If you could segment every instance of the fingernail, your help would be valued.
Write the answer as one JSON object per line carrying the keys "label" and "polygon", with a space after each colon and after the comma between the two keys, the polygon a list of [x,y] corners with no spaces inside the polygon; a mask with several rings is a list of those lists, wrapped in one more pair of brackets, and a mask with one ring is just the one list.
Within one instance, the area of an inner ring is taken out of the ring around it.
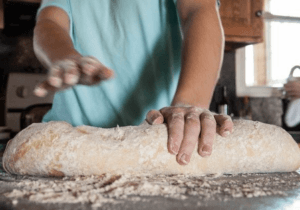
{"label": "fingernail", "polygon": [[153,119],[155,120],[152,120],[153,123],[151,124],[159,124],[163,123],[162,119],[158,116],[157,116]]}
{"label": "fingernail", "polygon": [[152,123],[153,125],[158,124],[159,124],[159,122],[158,118],[157,118],[153,120]]}
{"label": "fingernail", "polygon": [[172,144],[170,146],[170,150],[173,155],[177,155],[178,153],[178,149],[176,145]]}
{"label": "fingernail", "polygon": [[206,145],[205,144],[202,148],[202,154],[203,156],[207,156],[211,154],[211,150],[212,150],[210,146]]}
{"label": "fingernail", "polygon": [[223,137],[226,137],[230,135],[230,131],[224,131],[222,134]]}
{"label": "fingernail", "polygon": [[66,76],[66,83],[70,85],[73,85],[77,83],[79,79],[80,78],[76,75],[68,74]]}
{"label": "fingernail", "polygon": [[51,85],[58,88],[61,87],[62,83],[62,80],[60,78],[56,77],[50,77],[49,82]]}
{"label": "fingernail", "polygon": [[180,159],[181,162],[185,164],[188,164],[187,155],[185,154],[183,154]]}
{"label": "fingernail", "polygon": [[39,97],[43,97],[47,95],[48,91],[47,93],[47,90],[43,89],[38,87],[39,88],[35,88],[34,90],[34,94]]}

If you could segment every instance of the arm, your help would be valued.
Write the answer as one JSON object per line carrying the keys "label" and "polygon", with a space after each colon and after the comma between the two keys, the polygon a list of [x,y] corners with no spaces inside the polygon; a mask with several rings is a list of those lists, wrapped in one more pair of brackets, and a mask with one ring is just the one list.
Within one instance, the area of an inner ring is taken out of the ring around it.
{"label": "arm", "polygon": [[57,7],[47,7],[41,11],[37,19],[36,25],[34,31],[34,50],[36,55],[39,60],[46,68],[50,68],[56,61],[72,57],[80,57],[80,55],[74,48],[70,35],[69,36],[70,26],[69,17],[65,11]]}
{"label": "arm", "polygon": [[184,165],[189,163],[193,151],[198,142],[198,154],[204,157],[211,155],[213,142],[217,131],[221,135],[225,137],[232,132],[233,124],[229,116],[215,115],[208,110],[214,88],[219,75],[223,56],[224,44],[224,37],[220,19],[217,7],[215,0],[177,0],[177,6],[183,33],[183,37],[182,60],[181,73],[178,86],[171,107],[165,107],[159,111],[151,110],[147,116],[147,122],[154,124],[158,124],[164,122],[168,123],[168,148],[169,152],[175,155],[178,163]]}
{"label": "arm", "polygon": [[179,83],[172,105],[181,104],[187,104],[197,106],[204,108],[208,108],[210,103],[214,88],[219,75],[223,57],[224,45],[224,36],[217,6],[215,0],[178,0],[177,5],[179,16],[181,20],[183,35],[182,64],[181,73]]}
{"label": "arm", "polygon": [[36,25],[34,31],[34,50],[38,59],[48,70],[48,79],[37,86],[35,90],[35,95],[42,97],[46,95],[48,91],[58,91],[77,84],[82,84],[91,85],[96,84],[103,80],[110,78],[113,74],[113,72],[99,62],[96,58],[90,57],[82,57],[79,52],[76,51],[69,33],[70,29],[70,21],[67,13],[63,10],[57,7],[47,7],[42,10],[38,16]]}

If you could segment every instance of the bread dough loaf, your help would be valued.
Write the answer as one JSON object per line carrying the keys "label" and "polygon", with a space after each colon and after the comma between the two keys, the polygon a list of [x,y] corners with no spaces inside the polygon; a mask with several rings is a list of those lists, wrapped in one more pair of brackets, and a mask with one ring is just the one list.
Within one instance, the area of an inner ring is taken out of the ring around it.
{"label": "bread dough loaf", "polygon": [[213,151],[210,157],[204,158],[198,155],[196,148],[189,164],[184,167],[178,164],[174,155],[169,154],[167,150],[167,129],[165,125],[150,125],[119,127],[108,129],[99,128],[88,126],[80,126],[75,128],[65,122],[54,122],[33,124],[21,132],[9,142],[4,154],[3,161],[4,170],[12,174],[48,176],[100,175],[105,173],[122,174],[126,173],[175,174],[203,175],[208,174],[228,174],[263,172],[287,172],[297,170],[300,166],[300,150],[294,140],[286,131],[279,127],[252,121],[239,120],[234,122],[234,133],[225,138],[217,135],[213,147]]}

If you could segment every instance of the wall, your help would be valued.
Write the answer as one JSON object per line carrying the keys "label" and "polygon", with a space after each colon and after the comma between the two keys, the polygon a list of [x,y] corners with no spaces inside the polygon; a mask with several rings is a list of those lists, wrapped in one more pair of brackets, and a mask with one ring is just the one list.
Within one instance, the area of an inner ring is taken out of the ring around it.
{"label": "wall", "polygon": [[213,111],[217,112],[217,103],[219,102],[221,95],[221,89],[222,85],[227,87],[227,92],[229,103],[229,112],[234,116],[238,116],[240,115],[239,111],[243,108],[242,98],[237,98],[235,93],[236,91],[235,80],[236,82],[235,73],[235,52],[226,52],[224,56],[223,64],[222,67],[219,80],[216,87],[215,91],[210,108]]}
{"label": "wall", "polygon": [[[276,125],[281,126],[282,124],[282,119],[283,111],[282,100],[279,98],[250,98],[248,104],[244,102],[244,98],[237,98],[235,94],[236,90],[235,81],[236,83],[235,72],[235,52],[228,52],[225,53],[223,65],[221,71],[220,78],[216,87],[215,93],[212,102],[211,106],[211,110],[216,111],[216,107],[218,100],[219,93],[218,89],[222,86],[226,86],[228,91],[229,105],[231,109],[230,112],[236,117],[241,117],[267,123]],[[246,111],[248,112],[249,116],[244,116]],[[248,110],[245,109],[248,107]]]}

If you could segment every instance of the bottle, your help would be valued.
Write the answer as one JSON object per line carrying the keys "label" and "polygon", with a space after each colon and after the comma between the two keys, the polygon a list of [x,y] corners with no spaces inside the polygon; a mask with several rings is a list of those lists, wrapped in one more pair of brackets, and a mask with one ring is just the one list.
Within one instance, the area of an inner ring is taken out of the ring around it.
{"label": "bottle", "polygon": [[252,110],[250,104],[250,100],[248,96],[245,96],[243,99],[243,108],[241,109],[239,114],[241,118],[248,120],[252,120]]}
{"label": "bottle", "polygon": [[222,92],[221,96],[221,100],[218,105],[218,113],[221,114],[228,115],[229,113],[228,105],[229,106],[227,95],[227,90],[226,86],[223,86],[222,89],[221,94]]}

